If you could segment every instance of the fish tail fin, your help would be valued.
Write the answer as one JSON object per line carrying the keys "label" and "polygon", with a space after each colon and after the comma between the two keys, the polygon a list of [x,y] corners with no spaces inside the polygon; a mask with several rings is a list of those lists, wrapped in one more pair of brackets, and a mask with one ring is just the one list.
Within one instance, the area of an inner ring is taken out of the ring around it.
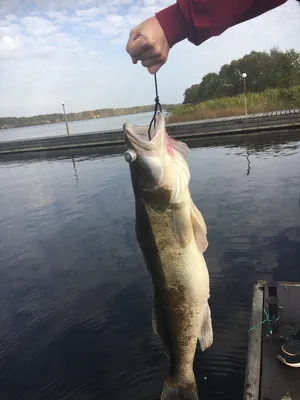
{"label": "fish tail fin", "polygon": [[200,334],[199,336],[199,340],[200,346],[202,351],[204,351],[212,345],[213,341],[213,332],[211,316],[211,312],[209,304],[207,303],[205,307]]}
{"label": "fish tail fin", "polygon": [[164,386],[161,397],[161,400],[199,400],[197,387],[194,375],[193,373],[192,376],[189,380],[185,379],[184,380],[178,379],[179,380],[173,379],[174,380],[168,379],[164,382]]}

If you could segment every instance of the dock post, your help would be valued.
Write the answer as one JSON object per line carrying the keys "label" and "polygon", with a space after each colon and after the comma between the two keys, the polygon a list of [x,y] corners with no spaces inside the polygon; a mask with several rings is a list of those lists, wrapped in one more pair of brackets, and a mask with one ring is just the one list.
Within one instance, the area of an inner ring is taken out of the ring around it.
{"label": "dock post", "polygon": [[249,333],[249,340],[247,362],[244,386],[244,393],[243,400],[259,400],[260,386],[261,358],[262,325],[263,317],[264,289],[266,281],[258,281],[253,288],[253,296],[251,317],[250,326],[249,328],[254,328]]}
{"label": "dock post", "polygon": [[279,284],[275,281],[270,281],[268,282],[267,283],[268,293],[268,297],[266,301],[268,305],[269,314],[270,326],[272,333],[277,334],[279,333],[279,322],[278,324],[279,316],[279,302],[277,289]]}

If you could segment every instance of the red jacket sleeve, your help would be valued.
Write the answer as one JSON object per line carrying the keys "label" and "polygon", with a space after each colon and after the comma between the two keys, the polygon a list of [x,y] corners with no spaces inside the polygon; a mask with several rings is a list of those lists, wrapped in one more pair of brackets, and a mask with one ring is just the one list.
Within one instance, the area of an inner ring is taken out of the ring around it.
{"label": "red jacket sleeve", "polygon": [[218,36],[228,28],[256,17],[268,11],[285,3],[288,0],[178,0],[175,4],[157,13],[156,16],[164,31],[170,47],[186,38],[195,45],[199,45],[212,36]]}

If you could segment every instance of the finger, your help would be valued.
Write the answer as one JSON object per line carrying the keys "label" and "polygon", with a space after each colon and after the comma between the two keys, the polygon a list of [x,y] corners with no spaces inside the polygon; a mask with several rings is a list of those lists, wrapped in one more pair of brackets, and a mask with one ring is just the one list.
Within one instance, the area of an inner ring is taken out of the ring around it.
{"label": "finger", "polygon": [[154,57],[149,59],[148,59],[144,61],[142,61],[142,65],[147,68],[152,67],[159,64],[162,64],[162,61],[160,57]]}
{"label": "finger", "polygon": [[139,34],[136,29],[132,29],[134,30],[131,30],[128,41],[126,46],[126,50],[128,53],[128,49],[131,48],[133,42],[138,38]]}
{"label": "finger", "polygon": [[148,70],[150,74],[154,74],[158,72],[158,71],[164,64],[164,62],[161,62],[153,66],[148,68]]}
{"label": "finger", "polygon": [[144,53],[148,48],[148,46],[147,42],[144,37],[140,36],[138,38],[128,45],[127,50],[127,51],[130,55],[132,58],[139,59],[140,55]]}
{"label": "finger", "polygon": [[152,47],[148,47],[144,52],[139,55],[139,60],[141,61],[145,61],[151,58],[155,58],[162,57],[159,51],[158,51]]}

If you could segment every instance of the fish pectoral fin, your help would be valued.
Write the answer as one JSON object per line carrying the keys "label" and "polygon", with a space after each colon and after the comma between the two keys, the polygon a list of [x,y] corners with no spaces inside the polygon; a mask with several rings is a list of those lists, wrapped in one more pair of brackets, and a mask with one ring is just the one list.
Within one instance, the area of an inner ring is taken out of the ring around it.
{"label": "fish pectoral fin", "polygon": [[211,316],[211,312],[209,304],[207,303],[204,307],[202,317],[202,321],[201,321],[199,337],[198,338],[201,350],[204,351],[212,345],[213,341],[213,332]]}
{"label": "fish pectoral fin", "polygon": [[176,205],[172,205],[173,220],[173,228],[176,235],[177,235],[182,246],[185,247],[191,242],[193,233],[193,228],[191,222],[190,214],[188,209],[189,208],[184,205],[180,204]]}
{"label": "fish pectoral fin", "polygon": [[169,141],[174,149],[179,153],[180,153],[184,160],[187,162],[189,158],[189,153],[190,151],[187,145],[184,143],[170,136],[169,137]]}
{"label": "fish pectoral fin", "polygon": [[196,243],[198,248],[201,253],[205,252],[208,246],[207,233],[207,229],[206,224],[202,215],[198,209],[191,200],[191,205],[187,207],[186,203],[174,204],[172,205],[173,221],[173,226],[175,234],[178,235],[181,245],[184,247],[190,243],[192,239],[194,233]]}
{"label": "fish pectoral fin", "polygon": [[193,202],[191,202],[191,209],[190,216],[194,233],[196,242],[198,248],[201,253],[205,252],[208,246],[207,233],[207,229],[206,224],[203,217],[201,213]]}

